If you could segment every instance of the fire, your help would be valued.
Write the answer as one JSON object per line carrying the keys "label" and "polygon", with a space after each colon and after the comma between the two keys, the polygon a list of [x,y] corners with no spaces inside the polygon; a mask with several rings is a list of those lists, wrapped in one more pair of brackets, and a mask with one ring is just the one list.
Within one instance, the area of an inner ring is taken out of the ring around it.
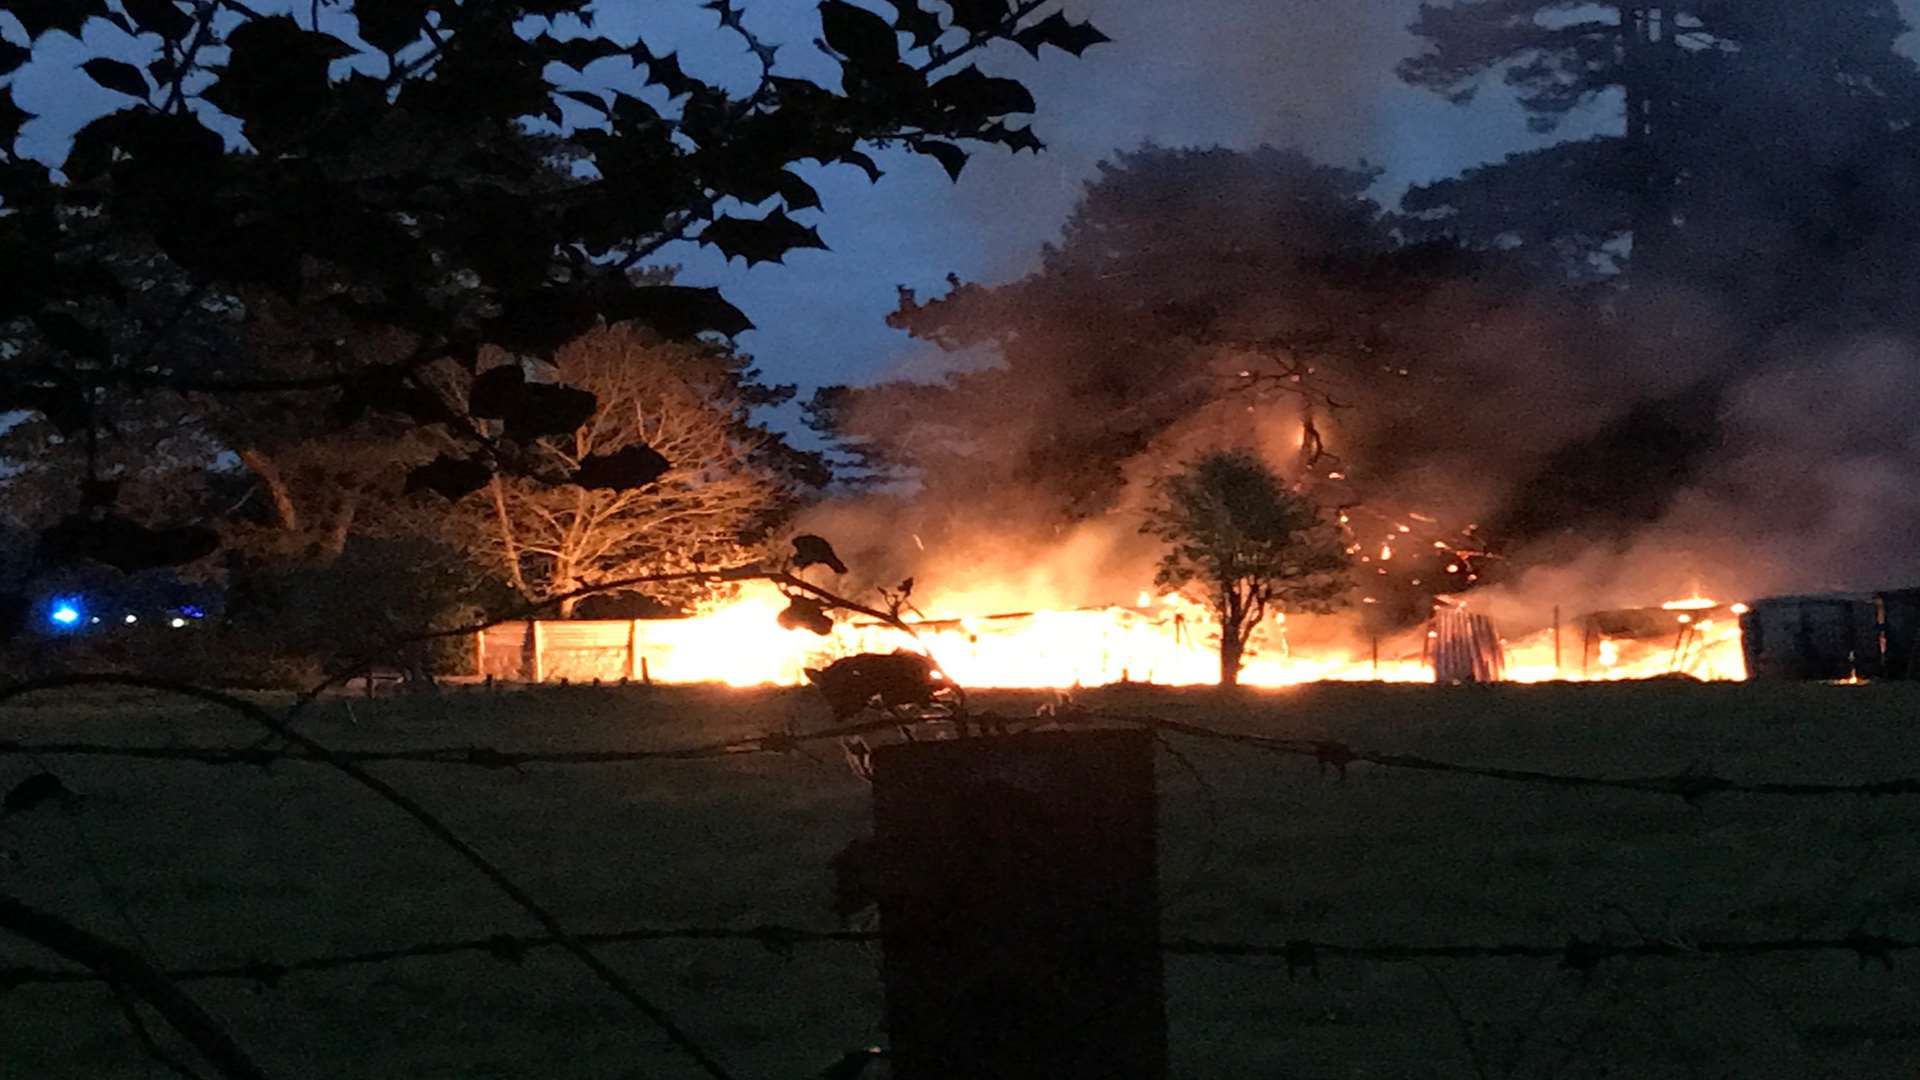
{"label": "fire", "polygon": [[[950,679],[967,688],[1060,688],[1133,682],[1175,686],[1211,684],[1218,680],[1218,626],[1208,609],[1181,594],[1138,593],[1136,605],[1077,609],[1040,609],[1008,614],[914,618],[915,638],[871,619],[841,619],[827,637],[779,627],[775,618],[788,601],[770,584],[751,583],[691,618],[642,622],[634,633],[652,679],[664,682],[716,682],[734,685],[803,685],[806,670],[855,653],[917,648],[930,652]],[[1691,597],[1666,603],[1628,630],[1589,623],[1535,628],[1503,626],[1506,679],[1517,682],[1631,679],[1678,673],[1706,679],[1745,678],[1738,614],[1744,606]],[[1256,629],[1241,673],[1243,685],[1281,687],[1319,681],[1431,682],[1431,636],[1426,625],[1375,638],[1362,636],[1338,616],[1289,618],[1277,613]]]}

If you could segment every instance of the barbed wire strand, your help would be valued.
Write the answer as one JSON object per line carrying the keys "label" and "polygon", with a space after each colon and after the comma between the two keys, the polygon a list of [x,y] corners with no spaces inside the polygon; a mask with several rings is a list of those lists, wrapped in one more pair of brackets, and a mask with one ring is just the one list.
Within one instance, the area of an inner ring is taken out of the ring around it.
{"label": "barbed wire strand", "polygon": [[[1357,764],[1563,788],[1605,789],[1677,797],[1693,805],[1712,795],[1733,794],[1779,797],[1881,797],[1920,795],[1920,777],[1900,777],[1860,783],[1738,782],[1692,765],[1665,776],[1613,777],[1468,764],[1421,756],[1366,750],[1341,741],[1296,739],[1230,731],[1151,716],[1093,712],[1061,713],[1044,717],[1044,724],[1067,726],[1130,725],[1191,738],[1245,746],[1268,753],[1311,760],[1344,779],[1348,767]],[[0,738],[0,755],[91,756],[267,767],[280,762],[358,765],[400,763],[501,769],[540,765],[614,765],[656,760],[692,760],[749,754],[789,752],[806,743],[895,730],[910,721],[890,717],[824,728],[812,733],[776,732],[675,748],[627,750],[526,751],[477,746],[358,750],[215,746],[127,746],[79,742],[28,743]],[[1034,723],[1033,719],[975,713],[970,722]],[[15,694],[0,686],[0,703]]]}
{"label": "barbed wire strand", "polygon": [[[1331,958],[1368,962],[1425,964],[1432,961],[1505,960],[1551,961],[1576,972],[1589,972],[1607,962],[1652,959],[1718,959],[1829,952],[1847,953],[1891,968],[1895,955],[1920,949],[1920,939],[1856,933],[1843,936],[1732,940],[1645,940],[1614,942],[1571,937],[1563,944],[1532,942],[1458,943],[1382,943],[1356,945],[1297,938],[1278,943],[1185,937],[1162,939],[1158,950],[1167,955],[1203,959],[1260,958],[1284,960],[1290,976],[1317,976],[1320,961]],[[272,987],[289,977],[418,959],[480,954],[515,965],[532,952],[567,947],[567,942],[550,934],[503,934],[425,942],[387,948],[282,960],[259,958],[223,964],[168,969],[162,973],[176,982],[239,980]],[[750,927],[696,926],[631,928],[613,931],[574,933],[569,940],[596,947],[686,941],[752,944],[786,957],[801,945],[869,945],[881,941],[880,931],[855,929],[817,930],[774,923]],[[87,970],[16,966],[0,968],[0,991],[31,985],[60,985],[109,981],[109,977]]]}
{"label": "barbed wire strand", "polygon": [[144,689],[188,697],[222,706],[262,726],[311,757],[320,759],[417,821],[440,842],[452,850],[543,927],[559,946],[572,954],[602,982],[651,1021],[713,1080],[733,1080],[730,1073],[667,1013],[573,936],[562,923],[514,880],[419,803],[352,760],[339,757],[327,747],[293,728],[264,708],[236,696],[173,680],[115,674],[57,676],[0,687],[0,704],[26,694],[83,686],[116,686]]}

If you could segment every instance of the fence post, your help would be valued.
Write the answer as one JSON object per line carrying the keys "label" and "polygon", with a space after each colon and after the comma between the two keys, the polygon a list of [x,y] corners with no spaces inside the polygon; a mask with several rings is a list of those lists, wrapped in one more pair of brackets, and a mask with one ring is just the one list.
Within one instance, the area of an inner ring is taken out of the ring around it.
{"label": "fence post", "polygon": [[545,672],[544,655],[545,647],[542,620],[536,618],[530,621],[532,682],[538,684],[544,681]]}
{"label": "fence post", "polygon": [[1144,730],[1095,730],[919,742],[881,747],[873,752],[873,792],[886,1010],[894,1075],[899,1080],[976,1077],[1004,1080],[1058,1080],[1075,1075],[1120,1080],[1164,1080],[1167,1074],[1163,971],[1160,953],[1152,735]]}
{"label": "fence post", "polygon": [[628,635],[626,673],[627,679],[633,680],[638,678],[641,664],[640,649],[639,620],[635,619],[629,622]]}
{"label": "fence post", "polygon": [[476,676],[486,677],[486,633],[484,629],[475,633],[474,659]]}

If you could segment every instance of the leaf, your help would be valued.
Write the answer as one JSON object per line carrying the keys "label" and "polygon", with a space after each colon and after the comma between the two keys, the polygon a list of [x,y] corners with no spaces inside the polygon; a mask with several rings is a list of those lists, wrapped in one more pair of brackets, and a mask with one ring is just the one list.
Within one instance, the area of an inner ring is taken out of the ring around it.
{"label": "leaf", "polygon": [[845,574],[848,568],[837,555],[829,542],[822,537],[812,534],[803,534],[794,537],[792,541],[794,552],[794,569],[803,569],[815,565],[825,565],[836,574]]}
{"label": "leaf", "polygon": [[817,191],[808,183],[793,173],[783,170],[777,180],[777,190],[787,210],[816,209],[822,205]]}
{"label": "leaf", "polygon": [[1078,57],[1088,48],[1098,44],[1112,41],[1088,22],[1076,24],[1068,20],[1063,13],[1056,11],[1040,22],[1014,33],[1013,40],[1037,59],[1042,45],[1050,45]]}
{"label": "leaf", "polygon": [[832,635],[834,623],[821,601],[807,596],[789,595],[789,606],[777,615],[777,624],[785,629],[807,629],[822,637]]}
{"label": "leaf", "polygon": [[731,338],[754,328],[753,324],[738,307],[727,301],[717,288],[663,285],[630,288],[620,297],[604,306],[609,321],[642,323],[668,339],[688,339],[709,331]]}
{"label": "leaf", "polygon": [[598,407],[598,398],[590,391],[568,386],[530,382],[514,395],[503,418],[506,437],[523,442],[546,437],[572,435],[590,420]]}
{"label": "leaf", "polygon": [[589,108],[604,116],[610,115],[610,109],[607,101],[598,94],[590,91],[564,90],[555,91],[560,96]]}
{"label": "leaf", "polygon": [[548,58],[583,73],[589,65],[601,59],[616,56],[626,55],[628,51],[617,43],[602,37],[580,37],[563,40],[546,37],[537,40],[536,44]]}
{"label": "leaf", "polygon": [[862,152],[855,150],[850,150],[841,154],[836,160],[842,163],[855,165],[863,170],[867,175],[871,183],[878,183],[884,174],[875,161],[869,156]]}
{"label": "leaf", "polygon": [[11,0],[3,8],[17,18],[31,39],[36,39],[49,30],[59,29],[77,37],[88,18],[107,16],[109,12],[104,0]]}
{"label": "leaf", "polygon": [[329,66],[333,60],[352,55],[355,50],[332,36],[303,29],[289,17],[278,16],[245,21],[228,35],[229,58],[217,82],[200,96],[245,124],[249,139],[256,140],[290,130],[309,120],[325,106],[329,93]]}
{"label": "leaf", "polygon": [[430,491],[454,502],[487,486],[493,476],[493,469],[485,462],[442,454],[428,464],[416,467],[409,471],[404,490],[408,494]]}
{"label": "leaf", "polygon": [[395,54],[421,37],[430,7],[429,0],[377,0],[377,2],[361,2],[354,5],[360,37],[385,54]]}
{"label": "leaf", "polygon": [[513,407],[512,399],[526,384],[523,370],[516,362],[498,365],[479,374],[474,380],[468,396],[468,409],[474,416],[495,419],[504,419]]}
{"label": "leaf", "polygon": [[637,64],[647,66],[649,83],[659,85],[666,89],[671,97],[675,98],[706,88],[706,84],[685,74],[675,53],[655,57],[642,40],[638,42],[628,51]]}
{"label": "leaf", "polygon": [[1001,26],[1011,12],[1007,0],[948,0],[953,12],[953,23],[971,34],[985,34]]}
{"label": "leaf", "polygon": [[996,142],[1006,146],[1012,151],[1028,150],[1036,154],[1045,148],[1045,144],[1032,132],[1031,127],[1014,129],[1002,123],[995,123],[986,129],[980,136],[988,141]]}
{"label": "leaf", "polygon": [[945,30],[938,16],[920,6],[920,0],[889,0],[896,12],[894,27],[911,35],[914,48],[926,48],[936,43]]}
{"label": "leaf", "polygon": [[708,225],[697,238],[699,243],[716,247],[730,260],[735,257],[744,258],[749,267],[762,262],[782,263],[788,251],[800,248],[826,249],[816,228],[795,221],[782,209],[776,209],[760,220],[726,216]]}
{"label": "leaf", "polygon": [[946,170],[952,181],[957,182],[968,159],[966,151],[954,144],[931,140],[923,140],[910,144],[915,151],[935,158]]}
{"label": "leaf", "polygon": [[898,47],[894,28],[879,15],[841,0],[825,0],[819,5],[824,36],[828,45],[847,59],[855,67],[870,70],[878,70],[899,60]]}
{"label": "leaf", "polygon": [[81,69],[95,82],[106,88],[135,98],[144,99],[150,94],[150,88],[144,75],[134,65],[106,58],[95,58],[80,65]]}
{"label": "leaf", "polygon": [[20,109],[14,101],[12,94],[12,86],[0,88],[0,150],[10,153],[22,125],[35,115]]}
{"label": "leaf", "polygon": [[635,444],[610,454],[588,456],[582,462],[570,481],[588,490],[627,490],[643,487],[657,480],[671,469],[671,463],[656,450],[644,444]]}
{"label": "leaf", "polygon": [[8,75],[27,61],[32,55],[31,50],[0,38],[0,76]]}
{"label": "leaf", "polygon": [[122,0],[122,4],[140,29],[158,34],[168,41],[180,41],[187,37],[194,27],[194,19],[178,7],[174,0]]}
{"label": "leaf", "polygon": [[987,76],[976,66],[971,66],[932,84],[930,91],[936,102],[968,119],[977,119],[981,124],[990,119],[1014,113],[1033,113],[1037,106],[1028,89],[1016,80]]}

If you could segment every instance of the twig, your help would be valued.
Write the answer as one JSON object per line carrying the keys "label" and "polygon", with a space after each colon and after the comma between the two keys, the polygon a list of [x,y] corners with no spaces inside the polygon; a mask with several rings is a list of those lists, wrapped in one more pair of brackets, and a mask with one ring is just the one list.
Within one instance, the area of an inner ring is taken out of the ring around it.
{"label": "twig", "polygon": [[124,986],[117,982],[109,982],[109,989],[135,1037],[148,1057],[186,1080],[201,1080],[200,1075],[184,1063],[160,1046],[138,1011],[138,1004]]}

